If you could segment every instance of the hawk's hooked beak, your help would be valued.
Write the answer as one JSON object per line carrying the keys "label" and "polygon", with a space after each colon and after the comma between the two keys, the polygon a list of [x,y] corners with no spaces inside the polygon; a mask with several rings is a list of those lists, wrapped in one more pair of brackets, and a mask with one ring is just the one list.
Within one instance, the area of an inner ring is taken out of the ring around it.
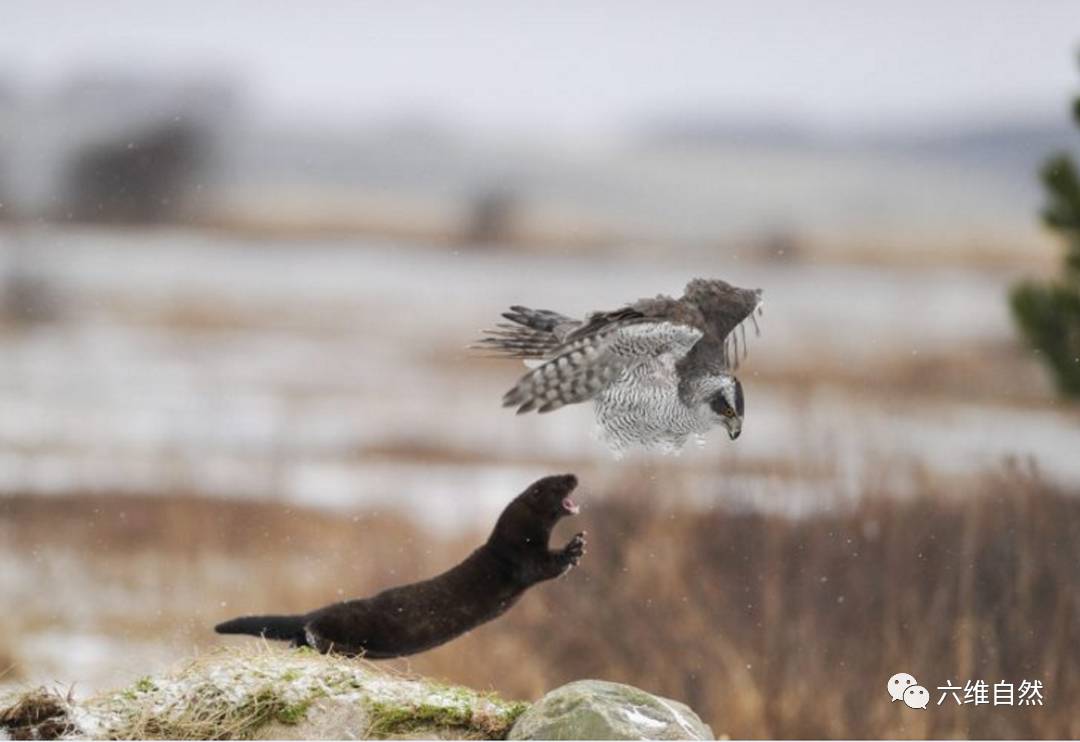
{"label": "hawk's hooked beak", "polygon": [[733,440],[737,439],[741,433],[741,426],[742,422],[740,418],[734,417],[726,420],[726,426],[730,439]]}

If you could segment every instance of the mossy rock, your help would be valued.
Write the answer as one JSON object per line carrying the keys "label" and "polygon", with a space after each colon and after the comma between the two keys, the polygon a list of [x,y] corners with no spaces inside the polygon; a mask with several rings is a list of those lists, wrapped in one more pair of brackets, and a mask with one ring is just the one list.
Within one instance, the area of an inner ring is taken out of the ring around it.
{"label": "mossy rock", "polygon": [[714,740],[711,728],[683,703],[655,696],[632,686],[597,680],[581,680],[561,687],[548,693],[519,717],[507,738],[514,740],[538,739],[561,740],[575,739],[586,740]]}

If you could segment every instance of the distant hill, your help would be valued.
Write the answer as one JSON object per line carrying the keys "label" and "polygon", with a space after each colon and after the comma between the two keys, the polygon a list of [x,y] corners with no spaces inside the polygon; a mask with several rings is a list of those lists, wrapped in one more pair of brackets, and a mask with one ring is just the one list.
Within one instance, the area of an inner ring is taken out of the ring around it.
{"label": "distant hill", "polygon": [[1001,169],[1032,169],[1036,163],[1054,151],[1080,148],[1080,143],[1063,112],[1061,117],[951,125],[918,130],[848,136],[823,131],[791,121],[772,119],[740,119],[696,117],[673,117],[641,126],[635,140],[644,148],[689,147],[700,148],[727,147],[740,145],[781,150],[891,154]]}

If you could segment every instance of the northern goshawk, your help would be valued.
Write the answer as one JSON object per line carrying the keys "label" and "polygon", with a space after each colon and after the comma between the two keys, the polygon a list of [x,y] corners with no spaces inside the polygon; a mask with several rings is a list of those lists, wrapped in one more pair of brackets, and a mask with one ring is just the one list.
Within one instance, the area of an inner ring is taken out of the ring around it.
{"label": "northern goshawk", "polygon": [[697,439],[717,424],[723,425],[732,440],[741,433],[744,411],[743,387],[732,372],[746,351],[745,320],[750,319],[757,330],[756,314],[760,314],[762,291],[738,288],[720,280],[692,279],[679,300],[663,295],[637,301],[619,310],[594,312],[582,321],[551,311],[514,306],[502,316],[510,322],[501,323],[475,346],[494,351],[501,356],[540,361],[503,396],[503,406],[517,407],[517,413],[552,411],[568,404],[594,399],[596,419],[603,439],[618,452],[636,444],[671,452],[679,450],[691,435]]}

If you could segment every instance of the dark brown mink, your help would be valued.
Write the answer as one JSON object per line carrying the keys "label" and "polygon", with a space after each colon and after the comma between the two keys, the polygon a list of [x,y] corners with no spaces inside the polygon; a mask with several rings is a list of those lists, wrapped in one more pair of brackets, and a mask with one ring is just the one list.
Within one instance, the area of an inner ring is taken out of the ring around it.
{"label": "dark brown mink", "polygon": [[488,540],[457,566],[431,579],[389,589],[367,598],[339,602],[302,615],[273,615],[240,617],[217,625],[214,630],[221,634],[247,634],[291,642],[296,646],[310,646],[324,653],[331,652],[374,659],[387,659],[414,654],[436,647],[506,612],[532,585],[561,576],[579,563],[585,552],[585,532],[578,533],[562,549],[552,550],[547,546],[553,528],[561,518],[578,513],[578,507],[568,495],[577,487],[577,477],[571,474],[541,478],[510,502],[500,516]]}

